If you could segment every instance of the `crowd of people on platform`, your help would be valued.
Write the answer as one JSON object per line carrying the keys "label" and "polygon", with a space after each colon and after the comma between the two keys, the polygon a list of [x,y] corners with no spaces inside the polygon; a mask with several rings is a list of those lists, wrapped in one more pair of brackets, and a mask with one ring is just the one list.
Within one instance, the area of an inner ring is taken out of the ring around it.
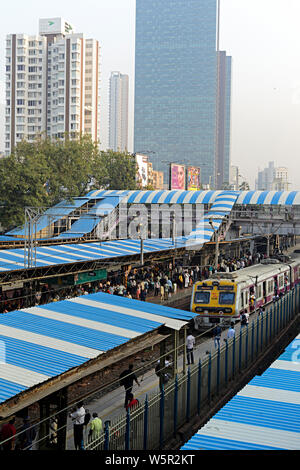
{"label": "crowd of people on platform", "polygon": [[164,265],[155,265],[136,268],[127,273],[118,273],[114,275],[111,274],[107,280],[90,282],[82,285],[55,287],[47,283],[36,284],[33,288],[24,287],[13,291],[6,291],[0,292],[0,313],[6,313],[10,311],[26,308],[99,292],[103,292],[135,299],[145,301],[150,297],[159,298],[162,303],[166,301],[180,290],[186,289],[192,286],[196,281],[208,279],[215,272],[230,272],[235,271],[259,262],[263,256],[258,253],[254,256],[249,251],[238,258],[223,257],[220,261],[216,270],[213,259],[209,260],[209,265],[202,267],[197,265],[188,267],[179,264],[174,266],[171,262]]}
{"label": "crowd of people on platform", "polygon": [[258,252],[254,255],[253,255],[249,252],[244,253],[240,258],[223,258],[218,265],[217,271],[220,272],[232,272],[260,263],[261,259],[265,258],[266,256],[267,255],[263,255]]}

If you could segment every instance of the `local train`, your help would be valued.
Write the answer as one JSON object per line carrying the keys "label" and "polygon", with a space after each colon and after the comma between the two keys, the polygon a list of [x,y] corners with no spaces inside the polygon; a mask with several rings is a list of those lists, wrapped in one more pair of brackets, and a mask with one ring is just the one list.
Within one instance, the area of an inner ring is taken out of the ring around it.
{"label": "local train", "polygon": [[217,324],[221,326],[228,326],[232,322],[238,321],[242,312],[247,311],[250,315],[255,309],[269,304],[273,302],[274,298],[288,291],[300,282],[299,268],[300,266],[300,255],[294,252],[292,256],[288,261],[284,262],[277,260],[265,260],[260,264],[251,266],[234,272],[228,273],[219,272],[214,274],[208,279],[194,283],[191,301],[190,310],[198,314],[194,319],[195,329],[201,329],[209,328]]}

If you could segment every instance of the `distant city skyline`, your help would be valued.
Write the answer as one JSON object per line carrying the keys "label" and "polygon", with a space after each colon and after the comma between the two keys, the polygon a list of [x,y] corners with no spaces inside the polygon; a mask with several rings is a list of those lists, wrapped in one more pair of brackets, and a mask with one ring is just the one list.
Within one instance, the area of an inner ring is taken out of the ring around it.
{"label": "distant city skyline", "polygon": [[[220,49],[225,50],[233,57],[232,68],[233,78],[232,99],[231,164],[238,166],[253,189],[258,169],[266,167],[269,161],[275,160],[277,166],[285,166],[289,169],[291,189],[300,189],[300,167],[299,163],[300,143],[299,127],[300,119],[300,36],[298,24],[300,13],[300,0],[222,0],[221,9]],[[119,70],[130,76],[129,127],[129,150],[133,151],[133,106],[135,15],[135,0],[86,0],[84,6],[84,15],[81,3],[71,0],[44,2],[29,0],[25,4],[19,0],[13,0],[5,5],[0,20],[0,103],[4,104],[5,96],[5,35],[14,32],[33,33],[39,18],[56,17],[61,16],[76,25],[76,29],[100,41],[102,70],[101,79],[101,146],[108,147],[108,119],[109,77],[112,70]],[[2,141],[4,136],[4,128],[1,122],[2,133]]]}

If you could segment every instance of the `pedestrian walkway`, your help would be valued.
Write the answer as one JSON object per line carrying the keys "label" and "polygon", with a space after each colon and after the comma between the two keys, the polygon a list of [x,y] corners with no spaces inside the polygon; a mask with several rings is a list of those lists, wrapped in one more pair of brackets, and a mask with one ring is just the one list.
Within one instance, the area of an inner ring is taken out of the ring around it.
{"label": "pedestrian walkway", "polygon": [[[124,387],[119,387],[100,398],[91,401],[85,404],[85,408],[89,410],[90,414],[97,412],[104,424],[106,420],[112,421],[124,413],[125,416],[124,403]],[[139,401],[142,405],[148,394],[159,393],[159,380],[155,373],[155,364],[153,364],[153,368],[144,374],[138,376],[140,388],[135,382],[133,388],[133,394]],[[213,337],[207,335],[205,341],[199,342],[200,334],[196,339],[196,345],[194,349],[194,360],[195,364],[199,364],[199,359],[203,360],[207,356],[207,352],[212,354],[216,350]],[[67,445],[67,450],[74,450],[73,436],[73,432],[71,420],[68,422]],[[178,375],[182,374],[184,369],[183,362],[183,355],[181,354],[178,359]],[[227,336],[227,330],[222,331],[220,345],[222,345]]]}

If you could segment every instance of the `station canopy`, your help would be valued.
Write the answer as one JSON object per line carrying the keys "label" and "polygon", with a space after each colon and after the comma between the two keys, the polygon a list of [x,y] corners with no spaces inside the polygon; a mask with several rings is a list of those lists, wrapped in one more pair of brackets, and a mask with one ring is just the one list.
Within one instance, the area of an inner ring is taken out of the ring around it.
{"label": "station canopy", "polygon": [[26,309],[9,312],[0,316],[0,403],[32,387],[40,384],[132,340],[155,330],[164,325],[171,329],[179,330],[191,320],[195,314],[191,312],[105,293],[95,293]]}

